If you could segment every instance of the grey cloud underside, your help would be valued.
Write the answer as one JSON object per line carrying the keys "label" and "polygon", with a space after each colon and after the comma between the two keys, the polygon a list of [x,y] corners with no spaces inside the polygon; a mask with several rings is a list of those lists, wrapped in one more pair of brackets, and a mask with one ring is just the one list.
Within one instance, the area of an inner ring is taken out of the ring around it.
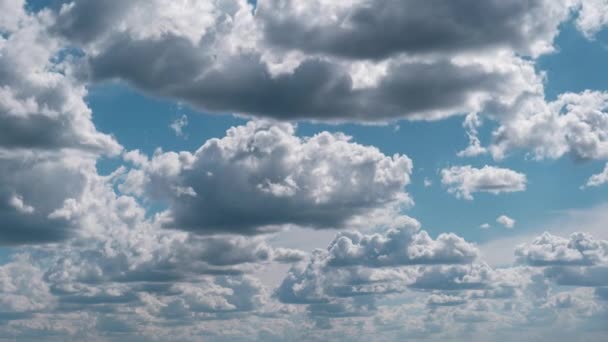
{"label": "grey cloud underside", "polygon": [[510,84],[510,74],[486,71],[479,65],[457,65],[447,60],[434,63],[400,62],[391,63],[386,77],[381,79],[378,85],[370,88],[355,89],[350,75],[340,64],[315,58],[305,61],[289,74],[271,75],[266,65],[257,54],[224,57],[218,56],[219,64],[205,50],[204,44],[196,46],[183,37],[167,36],[159,39],[133,40],[126,36],[119,36],[100,54],[89,59],[89,66],[92,77],[98,81],[112,79],[122,80],[155,95],[184,100],[203,110],[218,113],[237,113],[282,119],[307,119],[337,121],[345,120],[370,121],[428,114],[429,118],[439,117],[468,110],[466,103],[476,94],[501,93],[504,86]]}
{"label": "grey cloud underside", "polygon": [[332,11],[319,5],[316,11],[312,5],[309,14],[289,10],[291,1],[270,0],[261,2],[255,14],[263,19],[265,37],[270,43],[282,48],[300,50],[309,53],[327,54],[350,59],[383,59],[396,54],[452,53],[501,47],[508,47],[527,55],[535,39],[552,36],[553,24],[539,19],[545,14],[549,3],[543,0],[523,1],[479,1],[469,0],[456,2],[436,0],[422,2],[418,1],[361,1],[352,6],[337,11],[337,17],[319,23],[314,16],[323,16],[323,10]]}

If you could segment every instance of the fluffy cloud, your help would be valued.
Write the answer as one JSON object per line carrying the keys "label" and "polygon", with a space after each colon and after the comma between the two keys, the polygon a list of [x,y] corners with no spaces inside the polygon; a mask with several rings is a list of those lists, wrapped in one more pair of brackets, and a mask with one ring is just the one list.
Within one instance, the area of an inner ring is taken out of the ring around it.
{"label": "fluffy cloud", "polygon": [[0,266],[0,322],[7,320],[28,318],[34,313],[51,307],[54,303],[48,286],[43,279],[43,271],[30,263],[26,256],[18,256],[15,261]]}
{"label": "fluffy cloud", "polygon": [[522,148],[530,149],[533,157],[537,159],[550,158],[558,158],[568,153],[574,157],[583,160],[608,158],[608,113],[606,109],[608,105],[608,93],[595,91],[585,91],[581,93],[566,93],[559,96],[555,101],[547,103],[542,97],[534,96],[523,98],[513,110],[513,114],[508,116],[503,120],[501,125],[493,134],[494,141],[490,147],[490,151],[495,158],[501,159],[511,150]]}
{"label": "fluffy cloud", "polygon": [[339,233],[335,239],[330,244],[328,248],[329,255],[328,264],[332,266],[346,266],[361,265],[371,267],[393,266],[419,264],[433,264],[470,263],[478,256],[477,248],[455,234],[440,234],[435,241],[425,231],[417,232],[413,227],[388,230],[385,234],[364,235],[358,232],[349,232]]}
{"label": "fluffy cloud", "polygon": [[576,233],[571,235],[569,239],[553,235],[546,232],[534,240],[531,244],[524,244],[519,246],[516,250],[516,255],[519,262],[535,266],[587,265],[604,264],[608,262],[608,242],[604,240],[597,240],[585,233]]}
{"label": "fluffy cloud", "polygon": [[608,2],[605,0],[586,0],[581,2],[582,8],[577,18],[576,23],[577,27],[589,38],[591,38],[608,24]]}
{"label": "fluffy cloud", "polygon": [[461,198],[469,200],[473,199],[472,194],[476,192],[486,192],[495,194],[524,191],[526,188],[527,179],[525,175],[509,169],[495,167],[487,165],[480,169],[469,166],[455,166],[448,169],[441,170],[442,184],[447,186],[449,193],[454,194],[457,198]]}
{"label": "fluffy cloud", "polygon": [[595,187],[600,186],[608,182],[608,163],[607,163],[603,171],[597,174],[592,175],[587,181],[585,185],[581,188],[591,187]]}
{"label": "fluffy cloud", "polygon": [[500,215],[496,220],[496,222],[509,229],[513,228],[516,222],[515,220],[505,215]]}
{"label": "fluffy cloud", "polygon": [[[442,234],[433,241],[425,231],[419,231],[416,224],[388,230],[381,234],[364,235],[358,232],[339,233],[325,250],[316,250],[311,256],[307,265],[293,266],[277,291],[277,297],[282,301],[288,303],[334,303],[341,298],[351,298],[366,295],[379,295],[405,291],[408,285],[417,288],[417,279],[426,273],[425,268],[419,269],[419,265],[456,264],[469,264],[477,257],[478,252],[475,246],[452,234]],[[438,268],[428,267],[434,271]],[[414,266],[409,268],[403,266]]]}
{"label": "fluffy cloud", "polygon": [[108,153],[116,153],[120,151],[120,146],[112,137],[98,132],[91,121],[91,111],[83,100],[87,93],[85,86],[75,80],[69,63],[60,57],[62,47],[59,40],[51,36],[45,29],[53,19],[47,10],[34,15],[26,13],[22,6],[24,2],[16,1],[10,11],[1,13],[0,30],[4,24],[4,34],[0,36],[0,149],[29,148],[46,150],[68,147]]}
{"label": "fluffy cloud", "polygon": [[120,189],[137,194],[145,193],[169,201],[170,209],[163,216],[165,226],[201,233],[226,232],[249,234],[260,233],[281,225],[292,224],[322,228],[338,228],[359,216],[369,214],[378,209],[410,203],[404,188],[410,181],[412,161],[404,155],[386,156],[377,149],[352,143],[349,136],[324,132],[308,138],[297,138],[294,125],[251,120],[247,125],[230,128],[224,138],[209,140],[193,154],[186,152],[158,152],[150,160],[132,151],[125,159],[133,161],[135,168],[128,173]]}

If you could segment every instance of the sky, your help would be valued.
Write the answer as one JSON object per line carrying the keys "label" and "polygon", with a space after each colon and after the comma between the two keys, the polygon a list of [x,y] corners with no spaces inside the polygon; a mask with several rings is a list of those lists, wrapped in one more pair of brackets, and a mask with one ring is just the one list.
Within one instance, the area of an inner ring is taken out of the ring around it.
{"label": "sky", "polygon": [[605,341],[608,335],[608,7],[607,0],[367,1],[223,0],[219,1],[121,0],[0,0],[0,340],[181,341]]}

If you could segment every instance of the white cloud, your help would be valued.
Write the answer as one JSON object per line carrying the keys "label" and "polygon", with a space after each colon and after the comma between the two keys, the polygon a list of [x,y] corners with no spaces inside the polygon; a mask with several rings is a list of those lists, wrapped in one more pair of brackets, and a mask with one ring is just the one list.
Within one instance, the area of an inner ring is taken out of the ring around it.
{"label": "white cloud", "polygon": [[496,222],[500,224],[504,227],[508,229],[509,229],[513,228],[516,222],[515,220],[505,215],[500,215],[496,220]]}
{"label": "white cloud", "polygon": [[608,241],[604,240],[597,240],[585,233],[574,233],[568,238],[559,237],[546,232],[533,240],[532,244],[523,244],[517,247],[516,254],[519,262],[528,264],[534,266],[551,266],[574,265],[591,265],[604,264],[608,263]]}
{"label": "white cloud", "polygon": [[535,95],[520,99],[520,103],[501,121],[501,125],[493,134],[493,144],[489,147],[494,158],[499,159],[504,158],[508,151],[520,148],[530,149],[534,159],[558,158],[568,153],[579,159],[608,159],[608,113],[606,109],[608,105],[608,93],[596,91],[585,91],[581,93],[569,93],[561,94],[555,101],[547,103],[541,96]]}
{"label": "white cloud", "polygon": [[473,199],[472,194],[478,192],[486,192],[495,194],[524,191],[526,187],[527,180],[526,175],[509,169],[490,166],[487,165],[480,169],[468,165],[466,166],[456,166],[446,169],[441,169],[442,184],[447,186],[449,193],[454,194],[457,198],[461,198],[469,200]]}
{"label": "white cloud", "polygon": [[593,187],[597,187],[602,185],[608,182],[608,163],[607,163],[603,171],[597,174],[592,175],[587,181],[585,185],[580,188]]}
{"label": "white cloud", "polygon": [[487,223],[484,223],[480,225],[480,228],[483,229],[487,229],[491,228],[491,225]]}
{"label": "white cloud", "polygon": [[608,1],[604,0],[582,0],[581,3],[582,8],[581,9],[576,20],[576,24],[579,30],[583,32],[587,38],[591,38],[608,24]]}

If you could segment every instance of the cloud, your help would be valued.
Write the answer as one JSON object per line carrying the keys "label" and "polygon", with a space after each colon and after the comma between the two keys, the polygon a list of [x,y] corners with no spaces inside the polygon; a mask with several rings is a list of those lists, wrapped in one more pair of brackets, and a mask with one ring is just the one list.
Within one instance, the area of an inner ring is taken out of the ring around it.
{"label": "cloud", "polygon": [[14,261],[8,263],[0,266],[0,308],[0,322],[7,320],[28,318],[33,314],[39,311],[52,307],[54,302],[48,286],[43,279],[43,271],[31,264],[27,257],[22,255],[17,257]]}
{"label": "cloud", "polygon": [[251,121],[245,125],[231,128],[223,138],[209,140],[193,154],[186,152],[156,153],[150,161],[134,152],[127,154],[126,159],[135,161],[134,169],[129,172],[121,190],[137,194],[145,193],[168,202],[170,208],[162,217],[165,226],[203,234],[220,233],[258,234],[289,224],[308,226],[315,228],[340,228],[360,216],[370,215],[376,210],[412,202],[403,189],[410,181],[412,161],[405,155],[385,156],[378,149],[353,143],[350,137],[337,133],[322,132],[312,137],[300,138],[295,135],[295,126],[264,121]]}
{"label": "cloud", "polygon": [[188,124],[188,117],[185,115],[183,115],[179,118],[178,118],[172,122],[169,126],[174,132],[176,136],[181,137],[184,135],[183,130]]}
{"label": "cloud", "polygon": [[500,215],[496,220],[496,222],[500,224],[506,228],[509,229],[513,228],[516,222],[515,220],[505,215]]}
{"label": "cloud", "polygon": [[576,20],[577,27],[588,39],[593,39],[594,35],[604,28],[608,23],[608,3],[604,0],[586,0],[581,2],[581,9]]}
{"label": "cloud", "polygon": [[389,230],[384,234],[364,235],[357,232],[349,232],[339,233],[330,244],[328,248],[329,255],[328,264],[332,266],[347,266],[360,265],[370,267],[375,267],[422,264],[447,264],[470,263],[477,257],[478,253],[476,247],[455,234],[440,234],[435,241],[424,231],[416,232],[417,227],[407,227]]}
{"label": "cloud", "polygon": [[74,233],[76,228],[70,217],[61,214],[62,208],[71,201],[79,200],[86,189],[87,183],[96,172],[94,158],[68,152],[64,153],[0,153],[0,224],[4,227],[0,231],[0,245],[15,245],[54,242],[66,239]]}
{"label": "cloud", "polygon": [[468,165],[466,166],[455,166],[448,169],[441,169],[442,184],[448,187],[448,192],[455,195],[457,198],[461,198],[469,200],[473,199],[472,194],[476,192],[486,192],[495,194],[524,191],[526,187],[527,180],[526,175],[509,169],[493,167],[487,165],[480,169]]}
{"label": "cloud", "polygon": [[[509,48],[523,55],[536,55],[549,49],[552,41],[557,32],[557,26],[568,14],[565,2],[533,1],[505,4],[499,1],[488,1],[481,3],[470,1],[456,4],[448,2],[428,2],[424,4],[414,1],[381,1],[377,2],[363,1],[353,1],[347,5],[321,1],[302,4],[292,1],[258,1],[256,14],[263,20],[264,37],[272,44],[285,49],[295,49],[308,53],[330,55],[348,59],[382,59],[401,53],[410,55],[431,54],[450,54],[468,51],[481,51],[502,48]],[[483,20],[476,17],[473,13],[483,13]],[[471,37],[471,32],[478,33]]]}
{"label": "cloud", "polygon": [[533,266],[556,266],[577,265],[586,266],[608,263],[608,242],[604,240],[597,240],[585,233],[573,233],[569,239],[553,235],[547,232],[534,239],[531,244],[523,244],[517,247],[516,254],[518,262],[527,264]]}
{"label": "cloud", "polygon": [[607,163],[603,171],[597,174],[592,175],[587,181],[585,185],[580,188],[594,187],[597,187],[602,185],[608,182],[608,163]]}
{"label": "cloud", "polygon": [[314,251],[306,265],[293,266],[275,293],[281,302],[301,304],[323,304],[347,301],[362,296],[384,295],[406,291],[408,286],[424,286],[416,283],[423,271],[419,275],[419,265],[445,265],[468,264],[474,261],[478,253],[476,247],[453,234],[442,234],[433,241],[425,231],[419,231],[417,226],[405,226],[400,228],[390,229],[380,234],[364,235],[356,231],[350,232],[338,233],[327,249]]}
{"label": "cloud", "polygon": [[522,98],[519,104],[512,109],[512,113],[505,118],[493,134],[493,143],[489,148],[492,155],[497,159],[503,158],[508,151],[523,148],[529,149],[533,158],[538,159],[550,158],[554,159],[559,158],[568,153],[579,160],[604,159],[608,158],[608,114],[605,110],[608,106],[608,93],[588,90],[581,93],[563,93],[555,101],[547,102],[540,96],[531,96]]}
{"label": "cloud", "polygon": [[555,267],[550,267],[545,270],[545,276],[560,285],[567,286],[572,286],[595,287],[608,286],[608,266],[602,266],[578,267],[559,266]]}
{"label": "cloud", "polygon": [[28,149],[51,150],[61,148],[73,148],[116,155],[122,148],[111,136],[98,132],[91,120],[91,111],[83,100],[87,93],[85,85],[75,80],[69,60],[58,57],[63,47],[58,39],[45,32],[52,19],[49,12],[45,11],[35,14],[25,13],[22,0],[11,4],[8,12],[3,11],[0,26],[5,25],[4,33],[0,38],[0,149]]}
{"label": "cloud", "polygon": [[[121,80],[147,93],[183,101],[207,112],[234,113],[280,119],[303,119],[319,121],[385,121],[398,118],[435,119],[463,113],[478,112],[493,102],[507,105],[525,90],[536,87],[540,78],[536,77],[533,65],[516,56],[516,52],[537,54],[551,50],[551,41],[557,33],[557,25],[568,15],[568,6],[538,0],[534,4],[504,6],[494,3],[487,5],[467,3],[471,10],[489,10],[497,19],[490,25],[461,14],[467,12],[459,6],[435,6],[411,16],[405,4],[385,2],[382,13],[371,12],[361,1],[351,11],[360,13],[361,27],[347,37],[335,36],[336,41],[355,47],[372,47],[378,44],[361,44],[361,37],[387,47],[368,50],[388,58],[381,61],[369,61],[365,52],[357,62],[339,51],[330,57],[320,56],[304,46],[282,46],[275,41],[286,31],[275,28],[279,21],[295,26],[289,33],[294,38],[278,39],[284,42],[314,43],[315,39],[298,40],[300,25],[312,25],[349,16],[344,6],[313,6],[298,4],[300,13],[294,14],[295,1],[274,7],[273,1],[260,1],[254,10],[245,0],[234,0],[220,4],[197,4],[195,9],[162,0],[135,3],[81,1],[62,7],[52,31],[79,46],[85,55],[87,73],[93,81]],[[377,30],[370,36],[358,34],[367,19],[385,21],[384,15],[388,16],[391,31]],[[402,25],[418,27],[428,39],[410,38],[401,40]],[[445,18],[431,26],[423,25],[426,16]],[[485,32],[472,41],[469,32]],[[320,20],[302,21],[306,13]],[[393,54],[400,51],[413,53],[415,57]],[[96,12],[96,20],[82,20],[91,14]],[[525,33],[513,21],[528,27]],[[474,59],[461,55],[475,53]],[[438,38],[451,35],[455,40]],[[545,21],[535,20],[541,13]],[[327,42],[329,47],[341,45]],[[505,54],[504,48],[514,50]],[[337,7],[339,14],[331,14]],[[383,39],[375,39],[382,32]],[[299,20],[288,20],[293,15]]]}

